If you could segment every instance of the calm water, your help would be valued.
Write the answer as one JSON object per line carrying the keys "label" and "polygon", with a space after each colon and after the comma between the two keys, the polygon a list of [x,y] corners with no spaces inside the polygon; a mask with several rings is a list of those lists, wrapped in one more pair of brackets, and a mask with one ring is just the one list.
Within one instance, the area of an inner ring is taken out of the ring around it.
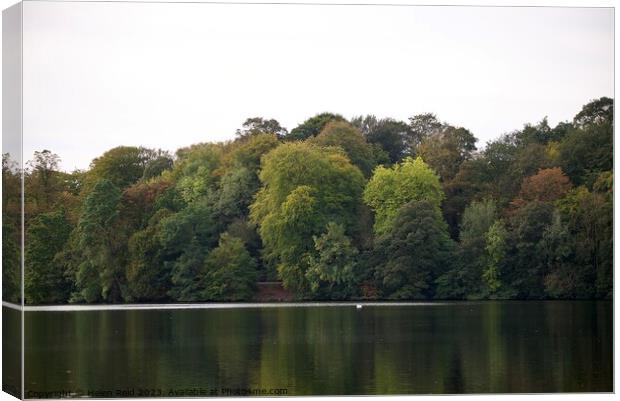
{"label": "calm water", "polygon": [[287,395],[330,394],[369,394],[612,391],[612,302],[568,301],[448,303],[413,306],[366,306],[358,311],[354,306],[253,308],[213,310],[155,310],[26,312],[25,388],[27,396],[34,397],[41,391],[64,391],[103,396],[118,396],[117,390],[127,391],[126,395],[186,395],[196,390],[222,395],[221,389],[286,389]]}

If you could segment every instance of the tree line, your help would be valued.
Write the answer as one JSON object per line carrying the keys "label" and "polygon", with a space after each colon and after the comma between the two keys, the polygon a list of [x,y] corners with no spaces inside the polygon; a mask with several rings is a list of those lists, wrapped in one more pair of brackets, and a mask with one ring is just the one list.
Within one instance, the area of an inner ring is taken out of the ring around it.
{"label": "tree line", "polygon": [[611,298],[613,259],[613,99],[601,98],[584,105],[572,120],[551,127],[546,120],[503,135],[478,150],[476,137],[469,130],[442,122],[433,114],[416,115],[404,121],[367,115],[348,120],[339,114],[323,113],[310,118],[289,132],[274,119],[248,118],[231,142],[201,143],[178,149],[174,155],[161,150],[123,146],[113,148],[93,160],[88,170],[60,171],[60,157],[49,150],[38,151],[21,172],[7,153],[3,157],[3,299],[19,301],[20,219],[20,173],[25,177],[25,301],[29,304],[84,303],[237,301],[254,299],[258,281],[279,281],[299,299],[335,300],[358,299],[574,299]]}

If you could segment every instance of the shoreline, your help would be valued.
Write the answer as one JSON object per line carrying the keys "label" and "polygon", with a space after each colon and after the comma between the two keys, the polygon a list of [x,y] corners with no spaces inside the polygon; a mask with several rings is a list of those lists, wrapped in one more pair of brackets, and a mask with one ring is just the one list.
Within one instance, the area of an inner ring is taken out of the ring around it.
{"label": "shoreline", "polygon": [[457,304],[470,304],[491,302],[514,302],[547,301],[559,302],[570,301],[612,301],[607,299],[533,300],[514,300],[446,300],[424,301],[404,301],[400,302],[394,301],[369,301],[363,302],[349,301],[331,302],[332,301],[268,302],[193,303],[123,304],[77,304],[55,305],[21,305],[5,301],[1,302],[3,306],[14,310],[28,312],[59,312],[82,311],[103,311],[126,310],[167,310],[212,309],[234,309],[281,308],[328,307],[368,307],[397,306],[443,306]]}

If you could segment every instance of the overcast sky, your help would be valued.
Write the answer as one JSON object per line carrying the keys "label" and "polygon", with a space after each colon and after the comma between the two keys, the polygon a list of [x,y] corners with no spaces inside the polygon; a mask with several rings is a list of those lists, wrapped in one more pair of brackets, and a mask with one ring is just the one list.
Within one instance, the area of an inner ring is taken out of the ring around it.
{"label": "overcast sky", "polygon": [[24,159],[30,159],[34,150],[49,149],[61,155],[63,169],[83,168],[104,151],[118,145],[139,145],[171,150],[194,143],[230,139],[248,116],[274,118],[290,130],[315,113],[330,111],[349,117],[366,114],[403,119],[424,112],[434,112],[441,120],[470,129],[479,139],[480,144],[547,116],[551,124],[570,119],[591,99],[613,95],[613,9],[557,8],[400,7],[97,3],[40,3],[24,3]]}

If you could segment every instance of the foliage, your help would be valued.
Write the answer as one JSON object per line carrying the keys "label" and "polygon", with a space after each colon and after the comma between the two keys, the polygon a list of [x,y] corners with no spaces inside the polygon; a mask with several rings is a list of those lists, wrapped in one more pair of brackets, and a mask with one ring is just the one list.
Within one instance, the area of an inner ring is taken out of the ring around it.
{"label": "foliage", "polygon": [[350,124],[344,121],[331,121],[325,127],[320,134],[310,140],[314,144],[324,147],[334,146],[339,147],[343,150],[353,164],[359,168],[366,177],[370,176],[376,164],[376,159],[372,148],[360,132]]}
{"label": "foliage", "polygon": [[406,142],[410,134],[410,128],[406,123],[389,118],[379,120],[374,116],[370,115],[365,117],[360,116],[352,119],[351,124],[358,128],[364,135],[369,143],[377,145],[387,153],[390,163],[396,163],[402,160],[406,153]]}
{"label": "foliage", "polygon": [[26,233],[25,246],[25,298],[27,303],[31,304],[62,303],[68,300],[71,289],[71,284],[65,276],[65,272],[55,259],[56,254],[62,250],[68,240],[72,227],[67,220],[65,211],[61,209],[59,211],[40,214],[31,222]]}
{"label": "foliage", "polygon": [[122,300],[124,288],[124,281],[122,271],[122,261],[118,259],[121,253],[119,249],[125,244],[116,229],[118,213],[118,207],[121,197],[121,191],[111,182],[107,180],[99,180],[85,200],[83,209],[77,228],[77,249],[80,255],[75,273],[75,291],[71,298],[73,302],[91,302],[105,301],[114,303]]}
{"label": "foliage", "polygon": [[[482,298],[488,295],[487,289],[496,290],[495,284],[489,285],[489,279],[494,282],[493,278],[495,274],[489,273],[487,279],[484,276],[491,261],[487,252],[487,241],[490,229],[496,221],[497,217],[497,209],[496,202],[491,199],[486,199],[482,201],[474,201],[465,209],[462,222],[460,228],[460,238],[459,249],[463,265],[461,269],[460,276],[464,290],[461,295],[466,295],[470,298]],[[499,230],[496,226],[495,230]]]}
{"label": "foliage", "polygon": [[101,156],[93,160],[87,175],[87,182],[89,188],[96,184],[99,180],[108,180],[117,187],[122,189],[136,182],[145,175],[145,168],[154,160],[162,156],[162,152],[140,147],[120,146],[107,151]]}
{"label": "foliage", "polygon": [[529,202],[535,201],[544,202],[552,202],[564,196],[572,187],[570,180],[562,171],[558,166],[550,169],[541,169],[536,175],[524,178],[518,197],[511,203],[515,207],[519,207],[524,205]]}
{"label": "foliage", "polygon": [[501,274],[501,264],[505,259],[507,248],[506,239],[508,234],[503,221],[501,220],[496,220],[491,226],[485,235],[486,245],[486,249],[488,256],[488,263],[482,275],[485,284],[486,284],[488,296],[492,299],[498,292],[502,285],[500,280]]}
{"label": "foliage", "polygon": [[253,117],[246,119],[242,126],[242,129],[238,129],[236,133],[239,138],[247,138],[256,135],[267,134],[276,135],[279,139],[283,138],[288,134],[288,130],[282,127],[278,121],[274,119],[265,119],[261,117]]}
{"label": "foliage", "polygon": [[418,201],[414,200],[400,208],[394,220],[394,226],[388,233],[380,237],[376,246],[381,261],[377,267],[377,278],[384,297],[391,299],[427,299],[435,296],[435,280],[451,267],[454,259],[454,244],[448,235],[447,228],[436,205],[428,200]]}
{"label": "foliage", "polygon": [[10,222],[6,215],[3,215],[2,228],[2,290],[3,300],[9,301],[15,303],[20,303],[21,295],[21,266],[20,237],[16,226]]}
{"label": "foliage", "polygon": [[439,210],[440,205],[444,195],[437,176],[421,158],[414,159],[408,158],[401,163],[389,168],[380,166],[375,170],[364,191],[364,200],[375,212],[375,223],[374,230],[377,235],[386,234],[393,226],[393,222],[400,208],[411,201],[427,201]]}
{"label": "foliage", "polygon": [[3,300],[20,302],[21,224],[25,230],[26,299],[27,303],[196,302],[252,299],[257,281],[278,281],[298,299],[421,299],[605,299],[613,295],[613,99],[601,98],[587,103],[573,119],[551,126],[546,118],[505,134],[478,150],[473,133],[441,121],[431,112],[414,116],[407,122],[370,115],[353,118],[350,124],[338,114],[323,113],[310,118],[288,133],[277,121],[258,117],[246,119],[235,140],[217,143],[200,143],[176,150],[175,157],[161,150],[123,146],[109,150],[94,160],[86,171],[60,172],[60,157],[49,150],[37,151],[23,169],[8,153],[3,156]]}
{"label": "foliage", "polygon": [[242,240],[225,233],[220,238],[218,247],[211,251],[205,261],[201,280],[204,288],[202,292],[202,300],[225,301],[235,301],[250,300],[254,294],[257,275],[257,267],[256,262],[247,251]]}
{"label": "foliage", "polygon": [[325,112],[316,115],[306,120],[301,124],[291,130],[289,134],[284,138],[287,140],[304,140],[318,135],[330,121],[346,121],[343,117],[337,114]]}
{"label": "foliage", "polygon": [[260,177],[263,186],[251,207],[251,217],[253,222],[259,226],[259,232],[265,247],[265,258],[277,261],[279,272],[285,286],[303,293],[308,289],[305,274],[306,266],[300,262],[302,256],[312,248],[312,235],[320,235],[328,222],[332,221],[343,225],[348,233],[354,229],[363,186],[363,177],[360,171],[338,150],[331,148],[323,149],[308,143],[288,143],[278,147],[264,157]]}
{"label": "foliage", "polygon": [[438,120],[435,114],[431,113],[423,113],[409,118],[409,129],[405,140],[406,146],[406,154],[411,157],[417,156],[417,152],[418,148],[426,138],[437,132],[443,128],[444,124]]}
{"label": "foliage", "polygon": [[544,277],[547,273],[545,260],[541,248],[544,232],[551,223],[553,215],[553,206],[548,203],[534,201],[527,204],[514,213],[508,222],[508,241],[511,245],[506,257],[509,268],[502,271],[501,281],[508,284],[515,297],[521,299],[540,299],[544,297]]}
{"label": "foliage", "polygon": [[602,123],[587,126],[582,129],[576,129],[571,131],[559,145],[560,161],[561,168],[570,177],[571,181],[577,185],[586,184],[591,184],[600,172],[612,170],[613,166],[613,126],[609,123]]}
{"label": "foliage", "polygon": [[573,121],[575,126],[580,127],[584,127],[594,125],[605,125],[613,123],[614,109],[614,100],[603,96],[602,98],[594,100],[583,106],[582,110],[575,116]]}
{"label": "foliage", "polygon": [[191,147],[177,151],[179,159],[172,172],[173,177],[177,181],[176,188],[181,197],[185,202],[190,203],[205,197],[209,195],[217,185],[218,179],[218,169],[220,166],[222,154],[222,150],[220,146],[211,144],[199,144]]}
{"label": "foliage", "polygon": [[313,236],[314,245],[316,253],[311,252],[306,255],[308,268],[305,274],[310,286],[310,291],[314,297],[325,299],[347,299],[355,293],[356,270],[358,251],[352,244],[351,239],[346,236],[344,226],[331,222],[326,226],[326,232],[319,237]]}
{"label": "foliage", "polygon": [[476,149],[475,143],[476,139],[469,131],[463,128],[445,127],[443,129],[437,130],[424,138],[418,147],[417,155],[421,157],[436,171],[444,182],[453,179],[458,172],[460,167],[463,162],[472,158],[473,153]]}
{"label": "foliage", "polygon": [[162,220],[172,213],[166,209],[161,209],[151,218],[148,224],[144,229],[134,232],[128,240],[128,257],[129,261],[126,272],[127,290],[127,299],[131,301],[164,301],[168,299],[168,291],[171,286],[171,278],[170,265],[166,263],[160,241],[159,234]]}
{"label": "foliage", "polygon": [[161,152],[158,156],[147,162],[144,169],[142,180],[146,181],[159,176],[165,171],[171,170],[173,166],[173,159],[169,154],[165,152]]}

